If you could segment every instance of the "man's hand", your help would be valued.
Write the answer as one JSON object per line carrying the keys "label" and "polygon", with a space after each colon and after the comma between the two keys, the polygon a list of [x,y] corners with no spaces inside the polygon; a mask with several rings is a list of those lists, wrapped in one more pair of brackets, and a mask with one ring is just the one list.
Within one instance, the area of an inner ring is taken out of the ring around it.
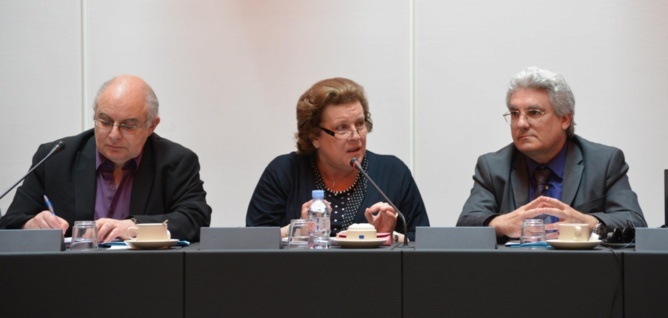
{"label": "man's hand", "polygon": [[98,232],[98,242],[103,243],[113,241],[114,239],[119,238],[123,240],[130,239],[127,233],[127,229],[136,224],[131,220],[121,220],[106,218],[101,218],[96,221]]}
{"label": "man's hand", "polygon": [[45,210],[36,215],[25,223],[22,228],[25,229],[61,229],[64,235],[69,227],[69,225],[67,221],[55,215],[50,211]]}
{"label": "man's hand", "polygon": [[544,204],[541,200],[542,196],[536,199],[510,213],[502,214],[490,221],[489,225],[495,228],[497,236],[507,236],[512,238],[516,238],[520,236],[522,220],[527,219],[535,218],[535,217],[544,213],[540,208]]}
{"label": "man's hand", "polygon": [[507,236],[512,238],[516,238],[520,236],[522,220],[534,218],[542,214],[554,216],[558,218],[560,222],[545,224],[545,231],[558,230],[558,223],[588,223],[591,229],[599,222],[596,218],[590,215],[579,212],[568,205],[556,199],[548,197],[542,196],[510,213],[500,215],[492,220],[488,225],[495,227],[497,236]]}
{"label": "man's hand", "polygon": [[546,225],[546,230],[558,230],[558,223],[587,223],[592,230],[599,221],[597,218],[591,215],[580,212],[574,209],[568,205],[556,199],[548,197],[539,197],[534,201],[539,201],[540,205],[537,209],[542,212],[538,214],[545,214],[554,216],[559,218],[560,222]]}

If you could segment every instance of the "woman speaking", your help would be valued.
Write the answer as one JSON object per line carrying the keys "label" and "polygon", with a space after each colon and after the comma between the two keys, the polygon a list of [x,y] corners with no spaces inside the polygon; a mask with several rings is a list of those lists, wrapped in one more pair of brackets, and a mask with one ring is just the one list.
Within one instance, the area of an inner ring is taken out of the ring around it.
{"label": "woman speaking", "polygon": [[[346,78],[333,78],[317,82],[300,97],[296,107],[297,123],[297,151],[279,156],[270,162],[262,174],[250,201],[246,217],[246,226],[280,226],[282,238],[287,235],[287,227],[292,219],[305,218],[310,204],[312,190],[321,189],[325,191],[325,200],[331,204],[331,235],[346,230],[352,223],[370,223],[380,232],[396,232],[399,241],[403,241],[403,235],[407,234],[410,240],[414,240],[416,226],[429,226],[429,221],[420,193],[408,167],[396,156],[376,154],[366,150],[367,135],[372,131],[373,125],[363,87]],[[351,158],[356,158],[363,168],[404,215],[407,223],[408,233],[403,233],[404,225],[397,221],[397,213],[369,183],[360,172],[351,165]]]}

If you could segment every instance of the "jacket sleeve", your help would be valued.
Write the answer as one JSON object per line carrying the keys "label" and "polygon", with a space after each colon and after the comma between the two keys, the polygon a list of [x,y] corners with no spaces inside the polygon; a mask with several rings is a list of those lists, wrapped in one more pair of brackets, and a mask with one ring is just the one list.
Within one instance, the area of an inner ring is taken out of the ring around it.
{"label": "jacket sleeve", "polygon": [[622,151],[618,149],[614,149],[611,156],[608,157],[608,161],[605,165],[601,164],[605,169],[604,173],[605,191],[603,196],[590,196],[588,201],[573,207],[575,210],[593,215],[603,222],[610,231],[615,228],[638,227],[646,227],[647,225],[642,211],[639,205],[636,193],[631,188],[627,173],[629,169]]}
{"label": "jacket sleeve", "polygon": [[[43,181],[44,179],[44,165],[39,166],[33,172],[27,175],[22,185],[17,189],[12,202],[8,209],[7,214],[0,218],[0,229],[19,229],[29,220],[42,211],[46,209],[42,196],[45,192]],[[33,167],[46,156],[50,149],[45,145],[40,145],[33,157],[31,167]]]}
{"label": "jacket sleeve", "polygon": [[246,217],[246,227],[263,226],[281,226],[286,225],[281,222],[284,218],[286,213],[287,199],[287,195],[283,186],[282,178],[279,176],[277,164],[275,160],[266,167],[259,180],[253,193],[248,206]]}
{"label": "jacket sleeve", "polygon": [[469,196],[465,203],[462,211],[457,222],[457,226],[486,226],[492,218],[499,215],[499,207],[495,195],[491,171],[488,163],[484,156],[480,156],[477,162],[473,179],[474,183]]}
{"label": "jacket sleeve", "polygon": [[[411,241],[415,241],[416,226],[430,226],[430,224],[426,208],[417,185],[409,169],[404,166],[405,168],[402,180],[402,189],[399,193],[403,194],[398,204],[398,207],[406,219],[407,227],[408,231],[407,235]],[[404,233],[403,224],[398,220],[396,230]]]}
{"label": "jacket sleeve", "polygon": [[[206,193],[203,187],[203,182],[200,178],[200,166],[197,155],[191,151],[184,151],[177,160],[158,158],[158,168],[155,172],[157,178],[153,185],[154,189],[149,190],[151,197],[144,213],[131,214],[141,223],[159,223],[167,219],[172,237],[193,241],[199,241],[200,228],[210,226],[212,210],[206,201]],[[133,186],[133,197],[136,192]],[[165,210],[159,212],[158,207]],[[158,202],[159,199],[165,203]]]}
{"label": "jacket sleeve", "polygon": [[309,168],[302,157],[294,153],[285,155],[280,155],[270,162],[263,172],[257,184],[249,203],[246,216],[246,226],[250,227],[257,226],[285,226],[293,219],[301,218],[301,206],[311,199],[310,194],[315,185],[312,177],[308,172]]}

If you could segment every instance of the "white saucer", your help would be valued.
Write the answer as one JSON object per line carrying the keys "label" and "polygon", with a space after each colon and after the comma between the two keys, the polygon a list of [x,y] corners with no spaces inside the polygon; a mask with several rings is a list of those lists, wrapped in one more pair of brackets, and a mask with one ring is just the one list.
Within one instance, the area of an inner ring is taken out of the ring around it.
{"label": "white saucer", "polygon": [[331,241],[342,247],[359,248],[363,248],[378,247],[384,244],[387,240],[387,238],[368,239],[362,240],[350,240],[343,238],[339,238],[331,237]]}
{"label": "white saucer", "polygon": [[[386,238],[392,234],[388,232],[380,232],[376,234],[377,238]],[[347,231],[342,231],[337,234],[337,237],[342,238],[346,238],[347,236]]]}
{"label": "white saucer", "polygon": [[161,240],[141,241],[137,241],[133,239],[129,240],[125,240],[125,243],[129,246],[134,249],[159,249],[171,247],[179,241],[178,239]]}
{"label": "white saucer", "polygon": [[601,242],[600,240],[590,241],[562,241],[558,239],[554,239],[552,240],[547,240],[546,242],[556,249],[592,249],[600,244]]}

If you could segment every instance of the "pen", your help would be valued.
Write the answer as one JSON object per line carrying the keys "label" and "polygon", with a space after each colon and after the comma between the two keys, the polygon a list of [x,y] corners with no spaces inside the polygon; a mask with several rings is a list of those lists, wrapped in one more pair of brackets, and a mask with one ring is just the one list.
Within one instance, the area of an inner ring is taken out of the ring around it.
{"label": "pen", "polygon": [[44,200],[48,208],[54,216],[56,215],[54,210],[53,206],[50,201],[46,195],[43,195]]}

